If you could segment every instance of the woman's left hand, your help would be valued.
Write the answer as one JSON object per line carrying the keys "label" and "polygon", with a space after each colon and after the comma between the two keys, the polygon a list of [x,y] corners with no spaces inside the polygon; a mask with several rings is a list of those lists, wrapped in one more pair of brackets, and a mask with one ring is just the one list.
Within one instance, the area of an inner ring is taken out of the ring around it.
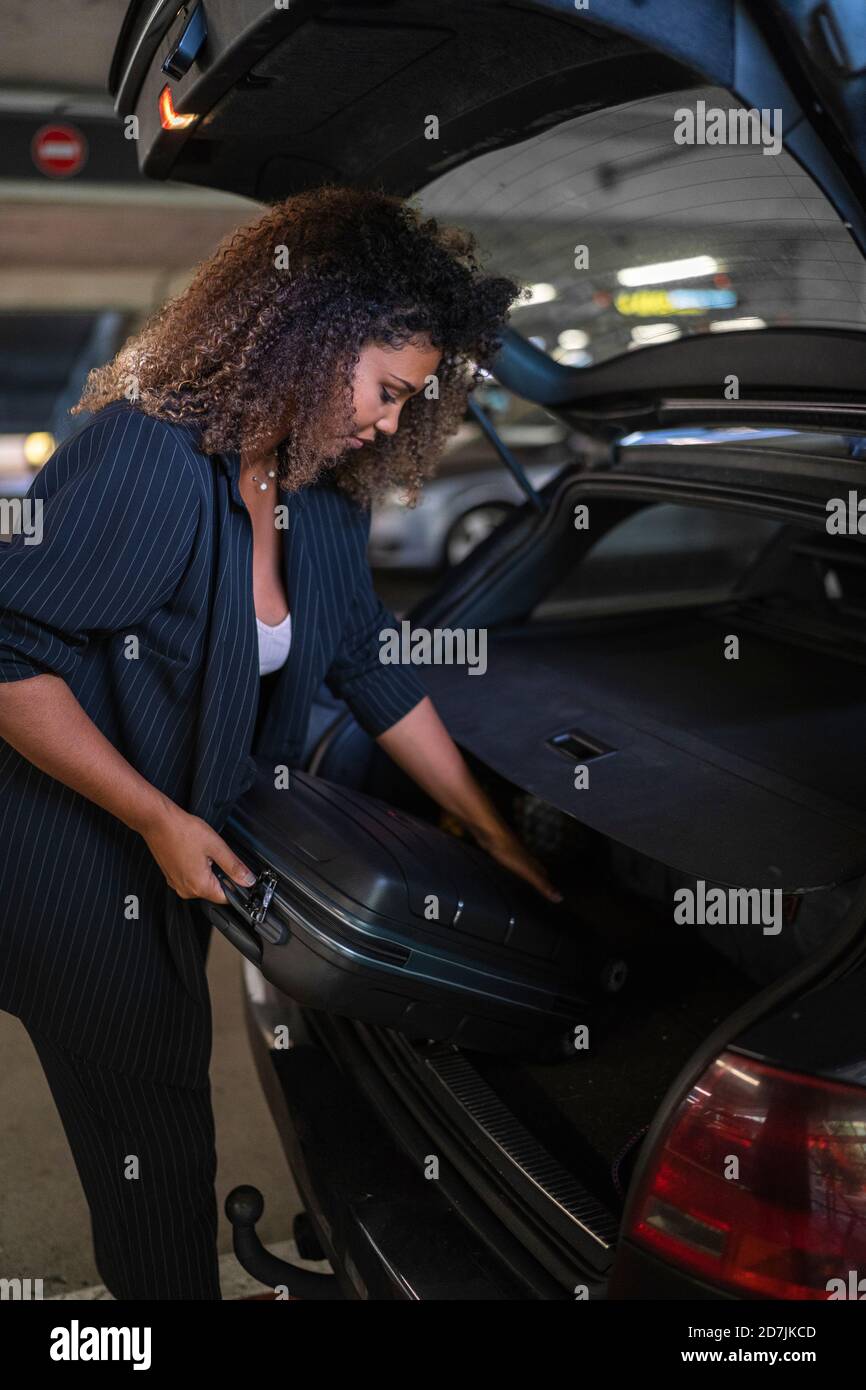
{"label": "woman's left hand", "polygon": [[517,836],[509,828],[505,827],[484,833],[475,833],[475,838],[482,848],[503,866],[526,880],[547,899],[556,903],[563,902],[563,895],[551,882],[544,867],[526,848]]}
{"label": "woman's left hand", "polygon": [[506,868],[527,881],[548,900],[555,903],[563,901],[563,896],[550,881],[545,868],[522,844],[477,780],[441,720],[429,696],[425,696],[405,715],[375,739],[383,751],[415,781],[464,831],[468,831],[482,848]]}

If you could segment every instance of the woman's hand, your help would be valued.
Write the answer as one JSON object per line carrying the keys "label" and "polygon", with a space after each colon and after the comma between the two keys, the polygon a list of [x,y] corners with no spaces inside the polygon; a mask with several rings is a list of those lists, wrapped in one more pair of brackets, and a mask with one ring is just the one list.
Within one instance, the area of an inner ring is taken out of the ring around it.
{"label": "woman's hand", "polygon": [[563,895],[551,882],[544,867],[526,848],[515,834],[506,825],[489,832],[473,832],[480,846],[503,866],[526,880],[547,899],[556,903],[563,901]]}
{"label": "woman's hand", "polygon": [[442,722],[428,695],[375,740],[387,755],[441,806],[447,815],[454,817],[494,859],[529,883],[552,902],[562,902],[563,896],[548,879],[545,868],[529,852],[516,836],[472,773],[463,756]]}
{"label": "woman's hand", "polygon": [[227,902],[225,894],[211,867],[212,860],[235,882],[250,885],[255,881],[255,876],[213,828],[204,820],[188,813],[165,797],[161,808],[154,818],[140,831],[171,888],[183,899],[202,899],[223,904]]}

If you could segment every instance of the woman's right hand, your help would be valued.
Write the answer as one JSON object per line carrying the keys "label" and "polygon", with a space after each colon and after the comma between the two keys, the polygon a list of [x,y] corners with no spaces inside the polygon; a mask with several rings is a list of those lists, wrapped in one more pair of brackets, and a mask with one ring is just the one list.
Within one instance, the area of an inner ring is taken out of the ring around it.
{"label": "woman's right hand", "polygon": [[235,882],[250,885],[255,881],[255,876],[211,826],[201,818],[188,813],[165,797],[159,813],[140,832],[171,888],[183,899],[200,899],[225,904],[228,900],[211,867],[212,860]]}

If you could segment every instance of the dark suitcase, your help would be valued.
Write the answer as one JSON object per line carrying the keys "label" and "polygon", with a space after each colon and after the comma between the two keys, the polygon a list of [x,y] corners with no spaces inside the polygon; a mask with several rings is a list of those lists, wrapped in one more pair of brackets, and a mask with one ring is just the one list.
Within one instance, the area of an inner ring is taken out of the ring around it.
{"label": "dark suitcase", "polygon": [[393,1028],[412,1038],[446,1040],[483,1051],[517,1051],[548,1034],[568,1032],[585,1018],[587,994],[618,990],[624,975],[623,963],[608,958],[563,906],[552,904],[476,846],[370,796],[298,770],[291,770],[289,788],[275,788],[273,766],[257,757],[258,778],[234,805],[221,834],[259,877],[250,890],[236,885],[215,867],[230,905],[201,902],[208,917],[262,972],[266,979],[302,1005]]}

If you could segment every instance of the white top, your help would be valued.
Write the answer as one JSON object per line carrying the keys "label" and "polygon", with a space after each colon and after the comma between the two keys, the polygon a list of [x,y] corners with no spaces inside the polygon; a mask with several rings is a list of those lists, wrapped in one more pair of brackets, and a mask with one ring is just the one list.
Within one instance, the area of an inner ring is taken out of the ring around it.
{"label": "white top", "polygon": [[291,643],[291,612],[281,623],[275,626],[265,624],[257,617],[259,660],[260,675],[266,675],[282,667],[287,659]]}

